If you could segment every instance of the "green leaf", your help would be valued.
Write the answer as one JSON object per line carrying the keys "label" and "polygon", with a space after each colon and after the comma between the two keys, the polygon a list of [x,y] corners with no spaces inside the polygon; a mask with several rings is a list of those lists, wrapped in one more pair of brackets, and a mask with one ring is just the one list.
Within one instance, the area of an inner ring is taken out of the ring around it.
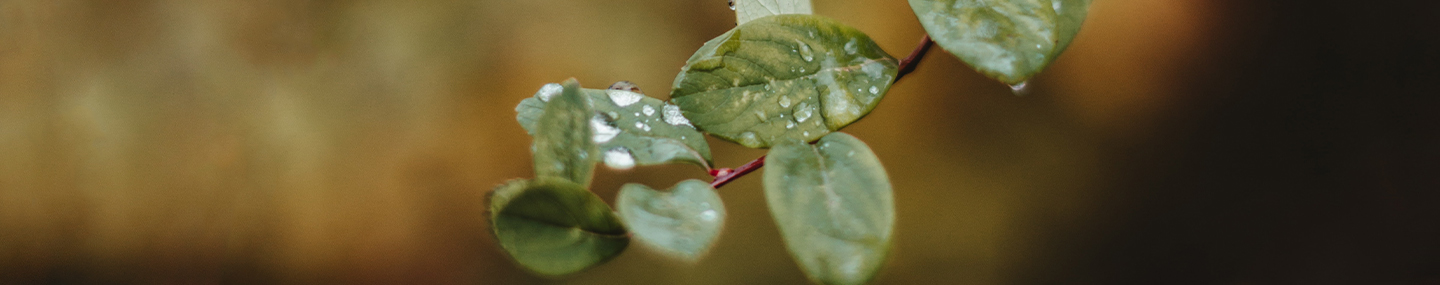
{"label": "green leaf", "polygon": [[633,231],[637,239],[674,257],[693,262],[703,256],[714,243],[722,229],[726,213],[719,196],[708,182],[692,179],[680,182],[668,192],[660,192],[640,184],[625,184],[620,190],[616,203],[619,214]]}
{"label": "green leaf", "polygon": [[708,42],[688,60],[675,80],[671,99],[698,128],[715,136],[754,148],[763,148],[784,140],[812,141],[832,131],[838,130],[868,114],[888,90],[897,72],[897,62],[860,31],[827,18],[809,15],[776,15],[750,21]]}
{"label": "green leaf", "polygon": [[861,284],[869,281],[882,266],[890,244],[895,216],[891,185],[883,168],[874,154],[864,143],[849,135],[841,133],[833,133],[822,138],[813,145],[794,141],[778,145],[769,151],[764,172],[765,193],[770,210],[793,257],[811,280],[827,284]]}
{"label": "green leaf", "polygon": [[572,78],[564,82],[562,92],[551,99],[544,109],[544,114],[535,121],[536,132],[533,142],[533,159],[536,177],[558,177],[571,180],[585,187],[589,185],[595,163],[598,159],[598,149],[592,139],[593,130],[589,126],[594,116],[590,100],[584,96],[577,81]]}
{"label": "green leaf", "polygon": [[602,263],[618,255],[629,243],[628,233],[622,223],[602,200],[581,186],[565,179],[542,177],[532,181],[514,180],[496,188],[490,195],[490,218],[492,230],[503,249],[516,261],[525,268],[543,275],[564,275],[578,272]]}
{"label": "green leaf", "polygon": [[923,26],[935,42],[986,76],[1011,85],[1021,84],[1042,70],[1065,49],[1078,31],[1087,13],[1091,0],[908,0],[911,6]]}
{"label": "green leaf", "polygon": [[736,12],[737,20],[737,25],[743,24],[752,20],[767,16],[783,14],[801,14],[808,15],[813,14],[813,9],[810,0],[732,0]]}
{"label": "green leaf", "polygon": [[[639,93],[637,88],[621,88],[613,89],[580,89],[592,104],[594,111],[590,118],[589,128],[593,135],[591,141],[597,143],[602,155],[601,159],[612,168],[627,169],[636,165],[651,165],[673,163],[690,163],[709,169],[713,162],[709,148],[702,134],[684,118],[678,107]],[[559,84],[551,83],[543,86],[533,97],[523,100],[517,107],[517,121],[532,135],[536,134],[538,118],[545,114],[545,105],[563,89]],[[615,85],[629,84],[623,81]]]}

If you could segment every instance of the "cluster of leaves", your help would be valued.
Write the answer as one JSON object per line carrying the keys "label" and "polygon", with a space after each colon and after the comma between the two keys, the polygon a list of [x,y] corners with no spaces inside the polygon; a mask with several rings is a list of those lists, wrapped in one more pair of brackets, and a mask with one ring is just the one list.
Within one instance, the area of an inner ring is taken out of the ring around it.
{"label": "cluster of leaves", "polygon": [[[763,180],[768,206],[794,259],[810,279],[824,284],[858,284],[870,281],[883,265],[892,237],[895,218],[891,184],[877,157],[861,140],[838,131],[872,111],[898,77],[899,62],[876,45],[865,33],[831,19],[812,15],[809,0],[742,0],[731,3],[737,12],[737,27],[707,42],[686,63],[674,81],[668,102],[646,96],[632,83],[621,81],[605,89],[583,89],[576,80],[547,84],[516,108],[518,121],[532,136],[535,179],[509,181],[490,192],[489,211],[492,229],[501,246],[521,266],[541,275],[560,276],[585,270],[619,255],[633,239],[687,262],[701,258],[719,237],[727,213],[713,184],[693,178],[662,192],[637,183],[623,185],[613,210],[588,189],[596,163],[623,170],[640,165],[685,163],[711,170],[713,162],[704,134],[754,148],[769,148]],[[1090,0],[909,0],[912,7],[934,41],[982,73],[1008,84],[1022,84],[1057,56],[1077,32]]]}

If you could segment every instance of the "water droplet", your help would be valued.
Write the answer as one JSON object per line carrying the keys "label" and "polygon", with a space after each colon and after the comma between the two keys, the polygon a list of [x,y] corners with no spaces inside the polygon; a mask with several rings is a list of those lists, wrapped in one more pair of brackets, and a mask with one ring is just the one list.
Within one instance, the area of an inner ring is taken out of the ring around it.
{"label": "water droplet", "polygon": [[758,109],[754,111],[754,113],[757,117],[759,119],[763,122],[766,118],[765,114],[762,110],[758,110]]}
{"label": "water droplet", "polygon": [[1036,46],[1037,50],[1038,48],[1042,48],[1042,45],[1041,44],[1037,44]]}
{"label": "water droplet", "polygon": [[649,105],[644,105],[642,108],[642,113],[647,116],[653,116],[655,112],[655,109]]}
{"label": "water droplet", "polygon": [[872,94],[878,94],[879,92],[879,88],[876,86],[871,86],[868,91]]}
{"label": "water droplet", "polygon": [[703,220],[708,221],[713,221],[717,219],[718,215],[716,211],[712,210],[705,210],[700,214],[700,218]]}
{"label": "water droplet", "polygon": [[790,98],[787,96],[782,96],[782,97],[779,101],[779,105],[783,108],[789,108],[792,103]]}
{"label": "water droplet", "polygon": [[852,38],[846,43],[843,47],[847,54],[854,54],[858,52],[858,43],[856,39]]}
{"label": "water droplet", "polygon": [[801,102],[796,108],[793,114],[798,122],[802,123],[809,119],[813,114],[813,109],[805,102]]}
{"label": "water droplet", "polygon": [[759,145],[760,143],[757,138],[755,133],[747,131],[741,134],[738,138],[739,142],[743,145]]}
{"label": "water droplet", "polygon": [[550,99],[559,94],[563,91],[563,87],[559,84],[555,83],[549,83],[542,86],[534,96],[539,99],[543,102],[548,102]]}
{"label": "water droplet", "polygon": [[851,156],[854,157],[852,156],[856,153],[854,152],[856,151],[852,150],[848,152],[847,156]]}
{"label": "water droplet", "polygon": [[809,135],[809,132],[807,131],[805,131],[801,134],[806,137],[810,136]]}
{"label": "water droplet", "polygon": [[1054,0],[1052,3],[1052,8],[1059,14],[1062,8],[1062,2],[1064,1],[1058,0]]}
{"label": "water droplet", "polygon": [[737,10],[737,8],[734,0],[729,0],[728,3],[730,9],[733,10]]}
{"label": "water droplet", "polygon": [[1029,91],[1027,87],[1028,81],[1009,86],[1011,87],[1012,93],[1018,96],[1022,96],[1026,95]]}
{"label": "water droplet", "polygon": [[615,137],[620,133],[620,129],[612,126],[608,119],[601,115],[597,114],[590,119],[590,124],[594,132],[592,139],[595,143],[604,143],[609,141]]}
{"label": "water droplet", "polygon": [[606,93],[613,103],[620,107],[625,107],[640,101],[643,96],[642,94],[624,90],[619,90],[607,89]]}
{"label": "water droplet", "polygon": [[637,93],[644,94],[637,85],[631,82],[627,81],[619,81],[606,88],[612,90],[620,90],[629,91]]}
{"label": "water droplet", "polygon": [[609,117],[610,120],[614,120],[618,118],[619,116],[619,114],[618,113],[614,111],[611,111],[606,113]]}
{"label": "water droplet", "polygon": [[635,124],[635,128],[640,129],[644,129],[645,125],[641,122],[636,122]]}
{"label": "water droplet", "polygon": [[635,159],[627,148],[620,147],[608,150],[604,154],[603,160],[606,165],[611,168],[621,170],[629,169],[635,167]]}
{"label": "water droplet", "polygon": [[678,106],[670,104],[666,104],[662,109],[662,116],[665,122],[672,125],[681,125],[692,126],[688,119],[683,116],[682,112]]}
{"label": "water droplet", "polygon": [[786,120],[786,127],[787,129],[791,129],[795,127],[795,122]]}
{"label": "water droplet", "polygon": [[798,44],[799,52],[803,59],[807,62],[813,61],[814,55],[808,44],[805,43],[799,40],[796,40],[797,44]]}
{"label": "water droplet", "polygon": [[740,86],[741,82],[741,78],[737,78],[739,77],[732,79],[732,85],[735,86]]}

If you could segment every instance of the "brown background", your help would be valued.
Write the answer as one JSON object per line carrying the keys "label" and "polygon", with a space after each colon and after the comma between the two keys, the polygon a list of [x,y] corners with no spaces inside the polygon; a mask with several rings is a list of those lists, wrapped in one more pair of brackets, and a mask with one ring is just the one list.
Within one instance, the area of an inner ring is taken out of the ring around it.
{"label": "brown background", "polygon": [[[527,136],[514,120],[513,107],[543,84],[574,77],[594,89],[622,79],[636,82],[652,96],[663,98],[683,61],[705,41],[733,27],[733,14],[720,0],[510,1],[46,1],[0,0],[0,283],[693,284],[798,284],[805,280],[788,256],[763,203],[758,176],[746,177],[720,190],[731,215],[716,249],[698,264],[678,264],[635,247],[606,265],[557,282],[526,275],[500,253],[482,218],[482,194],[506,179],[531,176]],[[1084,28],[1068,51],[1018,97],[937,48],[870,116],[845,130],[868,142],[886,165],[895,186],[898,220],[893,253],[876,284],[1438,284],[1440,275],[1440,132],[1436,3],[1096,0]],[[896,57],[905,55],[924,33],[905,1],[816,0],[816,12],[860,28]],[[599,172],[594,189],[609,202],[620,184],[634,181],[661,188],[705,173],[686,166]],[[736,166],[764,153],[712,139],[718,165]]]}

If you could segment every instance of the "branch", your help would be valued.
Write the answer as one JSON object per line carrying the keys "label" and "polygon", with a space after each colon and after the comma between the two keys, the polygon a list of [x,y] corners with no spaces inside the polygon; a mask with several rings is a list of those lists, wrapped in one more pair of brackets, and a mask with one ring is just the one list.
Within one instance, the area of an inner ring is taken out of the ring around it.
{"label": "branch", "polygon": [[[726,184],[758,169],[764,166],[765,156],[762,156],[735,169],[726,168],[714,169],[710,171],[710,175],[715,177],[711,184],[712,187],[717,189]],[[898,82],[903,76],[915,70],[918,63],[925,55],[933,43],[928,34],[922,38],[920,42],[910,55],[899,62],[899,69],[893,82]]]}
{"label": "branch", "polygon": [[725,168],[713,170],[711,171],[711,175],[716,177],[711,184],[712,187],[717,189],[733,180],[745,175],[758,169],[764,166],[765,156],[761,156],[750,162],[743,165],[736,169]]}
{"label": "branch", "polygon": [[893,82],[898,82],[901,78],[915,70],[918,65],[918,63],[927,53],[927,52],[933,44],[933,42],[927,33],[921,40],[912,52],[912,53],[899,62],[899,69]]}

